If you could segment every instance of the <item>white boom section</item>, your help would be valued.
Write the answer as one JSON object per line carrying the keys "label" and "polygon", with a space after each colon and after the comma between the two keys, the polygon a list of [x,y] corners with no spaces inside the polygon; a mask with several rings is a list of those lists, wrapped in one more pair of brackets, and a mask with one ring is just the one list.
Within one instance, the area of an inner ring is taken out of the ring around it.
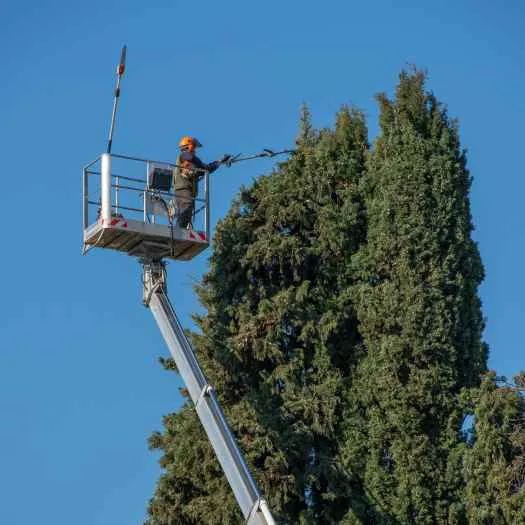
{"label": "white boom section", "polygon": [[214,389],[207,381],[166,293],[165,271],[163,263],[159,261],[144,261],[144,303],[150,308],[171,353],[181,376],[195,405],[196,411],[209,439],[248,525],[276,525],[266,501],[261,495],[241,452],[237,445],[216,397]]}

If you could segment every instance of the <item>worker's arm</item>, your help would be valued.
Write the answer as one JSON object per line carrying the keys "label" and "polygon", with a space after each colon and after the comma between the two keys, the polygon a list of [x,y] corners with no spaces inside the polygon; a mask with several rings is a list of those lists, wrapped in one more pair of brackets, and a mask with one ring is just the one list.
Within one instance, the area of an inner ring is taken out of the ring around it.
{"label": "worker's arm", "polygon": [[[207,172],[211,173],[216,170],[220,165],[220,161],[215,161],[209,164],[205,163],[195,155],[184,150],[181,154],[181,160],[187,160],[191,162],[194,167],[200,170],[209,171]],[[203,173],[202,173],[197,174],[202,177]]]}
{"label": "worker's arm", "polygon": [[214,161],[211,163],[207,165],[207,170],[210,174],[211,173],[218,169],[221,165],[231,166],[230,162],[233,156],[229,154],[225,154],[222,158],[222,159]]}

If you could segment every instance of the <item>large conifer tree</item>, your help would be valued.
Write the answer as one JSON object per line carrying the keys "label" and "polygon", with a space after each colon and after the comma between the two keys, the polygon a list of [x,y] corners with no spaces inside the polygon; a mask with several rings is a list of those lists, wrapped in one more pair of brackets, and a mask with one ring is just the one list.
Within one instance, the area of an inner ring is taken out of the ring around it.
{"label": "large conifer tree", "polygon": [[[339,439],[343,408],[359,341],[350,295],[349,259],[364,238],[364,218],[358,188],[367,149],[367,132],[362,115],[345,107],[339,112],[334,130],[313,131],[307,110],[303,115],[297,152],[270,175],[261,177],[248,189],[244,189],[225,219],[218,226],[208,273],[197,292],[208,314],[196,320],[202,332],[192,337],[196,352],[207,375],[216,388],[227,417],[250,466],[281,524],[316,523],[338,523],[348,505],[347,476],[339,459]],[[164,470],[149,508],[148,525],[229,524],[242,523],[240,513],[189,402],[180,412],[165,417],[163,432],[152,435],[151,446],[162,451],[161,464]]]}
{"label": "large conifer tree", "polygon": [[[425,91],[425,74],[402,72],[393,101],[380,94],[380,134],[370,155],[367,151],[366,127],[361,113],[344,107],[338,114],[335,129],[314,131],[305,109],[296,153],[269,175],[259,178],[236,199],[227,217],[218,224],[209,271],[197,290],[207,314],[196,319],[201,333],[191,335],[199,359],[211,383],[216,386],[223,408],[248,462],[280,524],[405,525],[477,525],[525,523],[525,430],[522,399],[515,388],[500,388],[492,375],[478,385],[486,366],[486,347],[480,338],[483,328],[478,289],[484,274],[473,233],[468,196],[471,180],[455,123],[433,95]],[[180,412],[165,417],[163,431],[152,435],[150,446],[161,451],[162,474],[150,504],[147,525],[241,524],[243,519],[189,401]],[[466,434],[462,427],[465,414],[474,415],[473,431]],[[517,386],[525,387],[525,380],[520,375]]]}
{"label": "large conifer tree", "polygon": [[352,509],[343,523],[391,523],[429,525],[460,522],[463,514],[457,465],[447,460],[458,439],[462,418],[458,395],[462,387],[475,385],[486,366],[486,350],[481,340],[483,325],[477,289],[484,275],[477,248],[471,238],[472,226],[468,195],[471,180],[459,141],[457,126],[432,94],[425,91],[425,74],[402,72],[394,100],[379,95],[381,129],[362,182],[368,222],[367,242],[356,257],[353,266],[361,278],[355,291],[359,325],[366,350],[350,395],[345,452],[347,468],[352,476]]}

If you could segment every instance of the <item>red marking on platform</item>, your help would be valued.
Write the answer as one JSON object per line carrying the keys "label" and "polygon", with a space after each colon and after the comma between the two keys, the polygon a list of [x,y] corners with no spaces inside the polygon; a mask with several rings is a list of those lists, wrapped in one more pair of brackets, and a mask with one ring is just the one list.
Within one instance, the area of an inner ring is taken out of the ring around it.
{"label": "red marking on platform", "polygon": [[105,223],[112,227],[117,226],[119,226],[123,228],[128,228],[128,224],[126,220],[121,218],[113,218],[110,220],[106,221],[103,219],[99,220],[103,226]]}
{"label": "red marking on platform", "polygon": [[198,232],[198,234],[201,240],[204,241],[206,240],[206,234],[203,232]]}
{"label": "red marking on platform", "polygon": [[195,235],[192,230],[189,230],[189,236],[191,239],[195,239]]}

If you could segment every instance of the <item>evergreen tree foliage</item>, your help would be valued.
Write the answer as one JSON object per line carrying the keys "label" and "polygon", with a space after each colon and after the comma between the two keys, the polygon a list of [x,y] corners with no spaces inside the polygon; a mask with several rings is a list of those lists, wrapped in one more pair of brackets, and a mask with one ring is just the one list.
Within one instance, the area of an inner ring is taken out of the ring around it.
{"label": "evergreen tree foliage", "polygon": [[474,418],[473,434],[471,438],[472,446],[466,453],[464,462],[466,485],[465,499],[467,504],[468,520],[469,525],[522,525],[525,521],[525,400],[521,394],[525,389],[525,374],[515,377],[515,384],[507,385],[499,385],[495,372],[490,372],[484,379],[479,388],[469,392]]}
{"label": "evergreen tree foliage", "polygon": [[457,126],[432,94],[425,91],[425,73],[416,71],[401,73],[394,100],[379,96],[381,130],[373,149],[362,184],[368,224],[367,241],[352,262],[360,283],[354,289],[360,331],[366,349],[351,390],[346,425],[345,463],[352,478],[353,507],[342,523],[413,524],[461,523],[464,510],[461,499],[460,457],[451,457],[459,439],[462,416],[458,397],[462,387],[476,386],[480,374],[486,369],[486,349],[481,340],[483,323],[477,289],[483,277],[483,270],[477,247],[471,238],[472,225],[468,196],[471,180],[459,141]]}
{"label": "evergreen tree foliage", "polygon": [[[313,130],[307,109],[303,111],[296,153],[269,175],[258,178],[251,187],[243,189],[227,216],[218,224],[210,268],[197,292],[208,314],[196,319],[201,332],[191,335],[197,356],[210,382],[216,387],[223,409],[249,465],[280,524],[317,523],[337,523],[348,506],[347,475],[340,462],[339,435],[346,395],[358,353],[359,340],[351,297],[350,258],[364,239],[365,225],[358,184],[366,163],[367,131],[361,113],[345,107],[338,114],[334,129]],[[148,525],[239,524],[244,522],[189,401],[180,412],[166,416],[163,431],[151,436],[150,446],[162,452],[161,465],[164,470],[150,504]]]}

